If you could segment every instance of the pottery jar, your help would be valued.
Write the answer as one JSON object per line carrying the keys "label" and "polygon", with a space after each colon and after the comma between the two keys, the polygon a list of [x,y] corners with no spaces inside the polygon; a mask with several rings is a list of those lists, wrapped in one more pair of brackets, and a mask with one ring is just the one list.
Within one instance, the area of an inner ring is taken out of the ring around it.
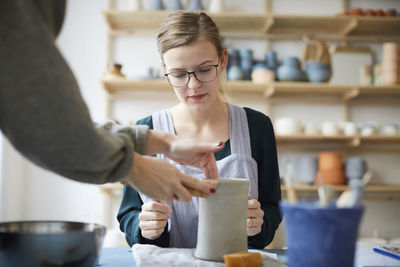
{"label": "pottery jar", "polygon": [[315,156],[302,156],[296,159],[296,173],[295,180],[308,184],[312,184],[316,175],[318,168],[318,158]]}
{"label": "pottery jar", "polygon": [[320,170],[326,170],[330,171],[335,170],[342,171],[343,169],[343,157],[341,153],[337,152],[320,152],[318,157],[319,169]]}
{"label": "pottery jar", "polygon": [[280,81],[299,81],[303,80],[303,74],[300,68],[300,61],[295,57],[288,57],[283,60],[282,65],[277,68],[277,76]]}
{"label": "pottery jar", "polygon": [[350,157],[346,159],[345,166],[345,172],[347,179],[351,180],[352,179],[361,179],[367,170],[367,166],[365,160],[359,157]]}
{"label": "pottery jar", "polygon": [[223,261],[223,255],[248,250],[247,231],[248,198],[250,182],[248,179],[231,179],[219,178],[208,182],[217,183],[215,194],[211,195],[206,198],[199,198],[199,216],[197,244],[195,252],[195,257],[200,259],[214,261]]}
{"label": "pottery jar", "polygon": [[275,79],[275,73],[271,70],[269,70],[267,66],[262,64],[258,64],[253,67],[253,70],[251,74],[251,80],[255,83],[270,83],[274,81]]}

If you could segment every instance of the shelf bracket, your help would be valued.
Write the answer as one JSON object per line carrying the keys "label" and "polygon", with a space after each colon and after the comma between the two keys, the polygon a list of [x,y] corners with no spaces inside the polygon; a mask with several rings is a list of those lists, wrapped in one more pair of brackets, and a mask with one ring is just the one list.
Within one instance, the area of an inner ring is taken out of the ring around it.
{"label": "shelf bracket", "polygon": [[274,18],[269,15],[266,19],[263,29],[263,32],[267,33],[267,31],[268,33],[274,23]]}
{"label": "shelf bracket", "polygon": [[270,99],[275,93],[275,87],[272,85],[268,85],[267,88],[264,93],[264,97],[268,99]]}
{"label": "shelf bracket", "polygon": [[361,138],[357,136],[357,137],[352,138],[349,143],[349,147],[353,147],[351,148],[357,147],[361,145]]}
{"label": "shelf bracket", "polygon": [[358,25],[358,24],[357,20],[353,19],[349,22],[349,24],[344,27],[340,33],[341,36],[346,36],[350,34]]}
{"label": "shelf bracket", "polygon": [[356,97],[360,94],[360,92],[359,88],[355,87],[356,88],[352,88],[347,92],[343,93],[342,97],[342,101],[346,101],[345,102]]}

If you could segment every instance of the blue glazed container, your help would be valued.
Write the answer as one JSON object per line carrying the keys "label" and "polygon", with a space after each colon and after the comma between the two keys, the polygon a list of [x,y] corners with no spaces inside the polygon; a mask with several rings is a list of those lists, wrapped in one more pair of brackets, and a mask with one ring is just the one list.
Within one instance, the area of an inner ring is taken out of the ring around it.
{"label": "blue glazed container", "polygon": [[279,80],[282,81],[302,81],[303,79],[303,75],[302,71],[298,68],[297,68],[287,65],[284,64],[279,67],[278,68],[276,73]]}
{"label": "blue glazed container", "polygon": [[288,245],[288,253],[289,267],[353,267],[354,263],[355,247],[360,223],[364,209],[363,205],[352,208],[337,208],[335,202],[332,202],[330,206],[322,208],[318,206],[317,201],[301,201],[295,204],[292,204],[286,201],[280,201],[280,208],[283,213],[286,231],[286,242]]}
{"label": "blue glazed container", "polygon": [[331,77],[332,73],[331,66],[330,64],[312,61],[307,61],[306,64],[306,69],[307,77],[310,82],[328,82]]}
{"label": "blue glazed container", "polygon": [[278,61],[276,52],[272,51],[270,51],[265,54],[265,59],[266,65],[267,65],[269,69],[276,70],[279,64]]}

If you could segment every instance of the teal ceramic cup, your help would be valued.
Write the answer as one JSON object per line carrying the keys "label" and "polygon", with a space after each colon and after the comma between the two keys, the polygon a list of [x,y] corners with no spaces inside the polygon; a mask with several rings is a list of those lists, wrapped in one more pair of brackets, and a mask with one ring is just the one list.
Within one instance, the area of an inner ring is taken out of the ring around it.
{"label": "teal ceramic cup", "polygon": [[319,207],[317,201],[301,201],[296,204],[292,204],[286,201],[280,201],[280,207],[283,214],[286,232],[286,242],[288,246],[288,253],[289,267],[338,267],[353,267],[354,263],[355,247],[358,234],[359,225],[361,220],[364,208],[360,206],[352,208],[337,208],[334,201],[329,207]]}

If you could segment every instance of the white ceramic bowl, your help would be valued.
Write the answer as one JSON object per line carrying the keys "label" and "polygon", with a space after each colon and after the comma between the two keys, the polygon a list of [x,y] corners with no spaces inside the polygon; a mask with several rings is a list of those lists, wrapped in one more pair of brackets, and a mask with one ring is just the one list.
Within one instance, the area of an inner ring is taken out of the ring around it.
{"label": "white ceramic bowl", "polygon": [[278,135],[296,135],[301,134],[301,125],[299,121],[297,119],[289,117],[285,117],[275,120],[275,130]]}

